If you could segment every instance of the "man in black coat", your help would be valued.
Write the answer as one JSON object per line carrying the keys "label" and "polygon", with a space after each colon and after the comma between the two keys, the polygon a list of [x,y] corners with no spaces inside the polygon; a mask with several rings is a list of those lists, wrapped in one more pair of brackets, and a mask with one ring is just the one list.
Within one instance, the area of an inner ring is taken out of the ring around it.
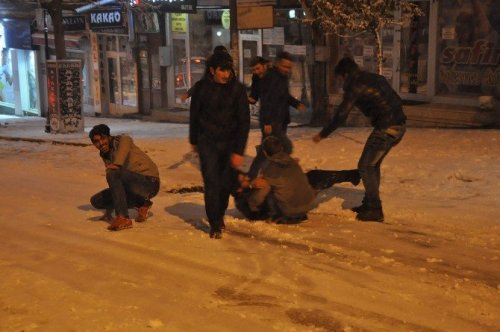
{"label": "man in black coat", "polygon": [[[262,140],[271,135],[277,137],[281,142],[286,153],[292,154],[292,144],[287,135],[287,130],[290,119],[289,107],[291,106],[301,111],[306,111],[305,105],[289,94],[289,76],[291,73],[293,65],[293,58],[288,52],[280,52],[277,57],[274,65],[260,80],[260,99],[261,107],[259,113],[259,121],[262,134]],[[250,168],[248,174],[253,179],[258,173],[266,159],[260,148],[258,148],[256,157]]]}
{"label": "man in black coat", "polygon": [[379,192],[381,163],[392,148],[400,142],[406,131],[406,117],[403,111],[401,99],[382,75],[361,71],[352,58],[347,57],[340,60],[335,69],[335,74],[344,80],[343,88],[344,92],[343,99],[331,122],[312,138],[317,143],[329,135],[344,122],[353,107],[357,107],[365,116],[369,117],[374,128],[372,132],[368,138],[358,164],[358,168],[365,190],[365,195],[361,206],[352,209],[358,213],[357,219],[363,221],[383,221],[384,217]]}
{"label": "man in black coat", "polygon": [[230,194],[236,185],[237,177],[236,169],[243,164],[243,155],[248,137],[250,122],[249,109],[245,86],[238,81],[233,74],[232,59],[228,52],[213,53],[209,68],[210,74],[205,78],[196,83],[190,107],[190,118],[189,139],[194,151],[199,154],[204,185],[205,208],[210,226],[210,237],[220,239],[225,226],[223,218],[227,208]]}

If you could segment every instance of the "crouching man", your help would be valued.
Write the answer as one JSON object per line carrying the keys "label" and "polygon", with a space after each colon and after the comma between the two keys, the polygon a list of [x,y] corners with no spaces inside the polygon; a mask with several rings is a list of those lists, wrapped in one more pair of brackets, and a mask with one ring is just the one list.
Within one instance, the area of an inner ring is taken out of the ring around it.
{"label": "crouching man", "polygon": [[[91,203],[94,208],[107,210],[102,218],[111,222],[109,230],[116,231],[132,227],[133,223],[129,217],[128,208],[137,208],[137,215],[136,222],[145,222],[152,203],[150,199],[158,194],[160,183],[158,167],[147,154],[137,147],[129,135],[110,136],[110,127],[102,123],[93,127],[89,133],[89,137],[94,145],[100,152],[100,156],[104,162],[106,170],[106,177],[109,187],[91,197]],[[113,209],[115,213],[115,219],[111,217]]]}
{"label": "crouching man", "polygon": [[236,199],[236,206],[244,215],[250,215],[251,218],[257,216],[261,218],[265,215],[273,222],[280,224],[292,224],[299,223],[307,219],[307,212],[315,206],[316,191],[311,186],[306,175],[303,171],[298,163],[285,151],[279,139],[273,136],[270,136],[265,138],[262,144],[262,150],[268,161],[263,167],[261,172],[262,176],[256,178],[248,183],[242,182],[242,187],[249,187],[252,189],[249,194],[248,198],[241,200]]}

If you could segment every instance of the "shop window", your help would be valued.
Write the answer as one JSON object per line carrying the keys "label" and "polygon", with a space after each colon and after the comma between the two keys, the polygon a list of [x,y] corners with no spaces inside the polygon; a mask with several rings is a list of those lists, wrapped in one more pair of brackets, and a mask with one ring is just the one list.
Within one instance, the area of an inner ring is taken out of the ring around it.
{"label": "shop window", "polygon": [[437,83],[437,94],[444,96],[476,96],[485,95],[500,96],[500,1],[469,0],[458,3],[452,0],[442,0],[440,4],[438,27]]}
{"label": "shop window", "polygon": [[11,55],[11,49],[3,48],[1,52],[1,56],[0,83],[0,101],[10,106],[14,107],[15,101],[14,89],[13,84],[13,77]]}

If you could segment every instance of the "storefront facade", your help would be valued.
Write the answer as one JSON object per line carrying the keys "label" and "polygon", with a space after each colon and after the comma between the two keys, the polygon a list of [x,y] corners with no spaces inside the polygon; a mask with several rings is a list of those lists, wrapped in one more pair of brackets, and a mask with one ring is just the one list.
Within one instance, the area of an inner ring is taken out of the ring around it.
{"label": "storefront facade", "polygon": [[39,69],[37,58],[37,53],[33,49],[31,41],[31,19],[2,19],[0,22],[0,62],[1,66],[0,73],[0,113],[22,116],[27,115],[31,115],[36,116],[41,114],[41,108],[39,94],[39,81],[37,80]]}
{"label": "storefront facade", "polygon": [[[171,66],[168,67],[168,107],[189,108],[189,100],[181,98],[193,84],[203,76],[207,57],[211,54],[215,46],[222,45],[231,51],[230,42],[230,17],[231,13],[228,7],[228,1],[205,3],[199,0],[196,13],[166,13],[167,46],[172,50]],[[290,82],[290,90],[293,96],[308,104],[311,96],[311,86],[309,76],[310,66],[312,65],[310,28],[300,22],[301,9],[275,9],[273,11],[274,18],[268,28],[258,29],[238,29],[238,54],[232,54],[235,59],[237,75],[246,86],[250,87],[252,74],[250,64],[251,60],[256,56],[262,56],[272,62],[280,51],[287,51],[296,57],[295,67]]]}
{"label": "storefront facade", "polygon": [[[402,26],[383,31],[383,52],[384,58],[383,75],[388,79],[404,100],[461,105],[478,106],[478,99],[482,96],[500,97],[500,2],[491,0],[484,1],[474,0],[458,2],[454,0],[433,1],[429,0],[412,1],[424,12],[423,16],[404,21]],[[340,55],[351,55],[360,66],[369,71],[377,72],[376,63],[374,38],[365,34],[354,38],[342,38],[339,43]]]}

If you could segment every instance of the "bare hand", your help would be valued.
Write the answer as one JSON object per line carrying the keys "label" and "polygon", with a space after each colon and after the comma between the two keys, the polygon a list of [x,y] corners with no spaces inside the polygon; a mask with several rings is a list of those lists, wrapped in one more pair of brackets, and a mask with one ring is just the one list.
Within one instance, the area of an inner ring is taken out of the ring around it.
{"label": "bare hand", "polygon": [[317,135],[313,136],[312,140],[314,141],[312,142],[319,143],[323,138],[319,135],[321,134],[315,134]]}
{"label": "bare hand", "polygon": [[243,162],[243,158],[241,155],[234,153],[231,155],[230,162],[232,167],[237,169],[238,168],[242,166]]}
{"label": "bare hand", "polygon": [[106,167],[107,171],[108,169],[111,170],[116,170],[120,169],[120,166],[119,166],[115,164],[110,164],[106,165]]}
{"label": "bare hand", "polygon": [[191,151],[194,153],[198,153],[198,150],[197,145],[191,145]]}
{"label": "bare hand", "polygon": [[299,111],[304,112],[306,111],[306,108],[304,104],[302,103],[300,103],[297,108]]}
{"label": "bare hand", "polygon": [[253,98],[252,97],[248,97],[248,102],[253,105],[256,104],[257,101]]}
{"label": "bare hand", "polygon": [[267,181],[263,178],[261,177],[257,177],[252,181],[252,185],[254,188],[261,189],[266,188],[268,185]]}
{"label": "bare hand", "polygon": [[264,134],[269,135],[272,133],[272,125],[264,125]]}

